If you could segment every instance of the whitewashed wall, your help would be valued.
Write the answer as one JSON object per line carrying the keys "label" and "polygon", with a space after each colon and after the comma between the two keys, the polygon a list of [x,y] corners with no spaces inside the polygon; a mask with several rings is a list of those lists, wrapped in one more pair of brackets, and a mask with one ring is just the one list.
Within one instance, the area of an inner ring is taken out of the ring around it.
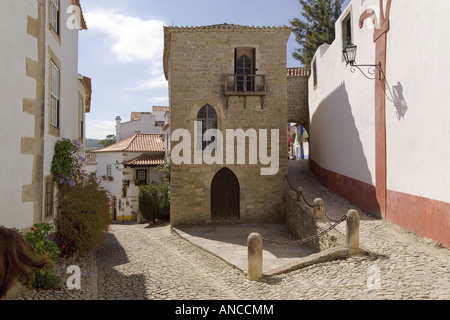
{"label": "whitewashed wall", "polygon": [[26,75],[25,63],[27,57],[33,60],[37,60],[37,39],[27,34],[27,15],[37,19],[37,5],[35,0],[22,0],[20,1],[0,1],[0,11],[1,15],[0,24],[0,78],[0,118],[2,122],[0,129],[0,146],[2,151],[0,189],[0,202],[2,206],[0,213],[0,225],[22,229],[29,226],[33,223],[33,203],[22,203],[22,186],[31,184],[33,165],[33,155],[21,155],[21,137],[34,137],[34,116],[23,112],[23,98],[36,99],[36,81]]}
{"label": "whitewashed wall", "polygon": [[[97,179],[107,175],[107,165],[111,165],[111,171],[113,179],[112,181],[107,180],[102,180],[101,185],[103,187],[110,192],[111,195],[117,197],[117,215],[118,217],[123,215],[128,216],[133,212],[137,213],[138,209],[137,197],[139,192],[139,187],[135,186],[135,182],[136,178],[135,169],[131,168],[125,168],[121,164],[118,171],[115,167],[116,160],[120,163],[134,159],[143,154],[141,153],[106,152],[104,153],[97,153]],[[156,171],[154,167],[146,168],[148,170],[147,175],[149,183],[156,182],[162,182],[163,174],[160,172]],[[127,197],[122,199],[122,186],[123,180],[130,180],[130,185],[127,190]],[[119,198],[122,202],[122,208],[124,210],[119,212],[118,205]],[[129,205],[125,205],[128,200]]]}
{"label": "whitewashed wall", "polygon": [[[384,71],[386,78],[386,190],[378,190],[385,193],[386,200],[384,218],[421,235],[439,241],[448,247],[450,243],[448,232],[450,225],[450,105],[449,79],[450,69],[449,51],[450,28],[447,17],[450,10],[450,1],[442,0],[416,1],[394,0],[390,12],[390,28],[387,35],[386,67]],[[352,0],[336,25],[336,39],[330,46],[326,45],[319,48],[316,55],[318,86],[314,87],[314,76],[310,76],[309,85],[311,159],[324,169],[320,171],[321,179],[353,201],[376,211],[375,186],[375,89],[374,80],[368,80],[357,70],[353,74],[343,61],[342,54],[343,45],[341,22],[351,11],[353,22],[352,29],[353,41],[358,47],[356,64],[374,64],[375,45],[373,41],[373,25],[368,19],[361,30],[358,25],[360,15],[368,8],[377,8],[380,2],[376,0]],[[357,179],[361,184],[345,177]]]}
{"label": "whitewashed wall", "polygon": [[391,12],[391,29],[388,35],[387,58],[387,79],[395,99],[386,100],[387,141],[388,189],[450,203],[450,79],[450,28],[448,17],[450,10],[450,1],[442,0],[414,1],[414,6],[411,1],[401,0],[393,1]]}
{"label": "whitewashed wall", "polygon": [[[50,169],[54,151],[54,145],[60,138],[74,139],[78,139],[78,87],[79,83],[78,76],[78,30],[74,29],[69,29],[66,24],[71,15],[66,13],[67,8],[71,5],[71,0],[61,0],[60,9],[60,33],[61,45],[46,25],[46,89],[45,93],[46,97],[46,101],[45,108],[46,112],[45,123],[44,176],[50,175]],[[52,50],[61,63],[60,78],[60,137],[56,137],[50,134],[48,130],[49,118],[49,91],[47,87],[50,62],[51,58],[48,47]],[[47,22],[48,18],[49,10],[47,10]]]}
{"label": "whitewashed wall", "polygon": [[[349,11],[352,16],[354,41],[358,46],[357,63],[374,64],[375,45],[372,40],[373,31],[368,28],[359,29],[358,24],[359,17],[362,12],[360,1],[353,1],[347,6],[336,25],[336,40],[330,45],[324,45],[319,48],[314,58],[317,66],[317,87],[314,89],[313,74],[309,80],[310,138],[310,157],[323,168],[372,185],[375,183],[375,156],[374,93],[374,82],[366,79],[359,71],[352,73],[343,58],[342,21]],[[366,6],[379,1],[365,1]]]}
{"label": "whitewashed wall", "polygon": [[142,113],[140,119],[122,123],[116,120],[116,141],[121,141],[130,137],[137,133],[144,134],[161,134],[162,132],[161,127],[155,125],[156,117],[153,115]]}

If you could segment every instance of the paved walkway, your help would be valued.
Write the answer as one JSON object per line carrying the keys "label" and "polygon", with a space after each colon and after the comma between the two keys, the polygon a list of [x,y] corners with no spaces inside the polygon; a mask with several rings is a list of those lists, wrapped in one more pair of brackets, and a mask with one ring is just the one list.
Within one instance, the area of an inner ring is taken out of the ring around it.
{"label": "paved walkway", "polygon": [[[231,265],[244,272],[248,272],[247,243],[247,238],[251,233],[256,232],[260,234],[263,238],[292,241],[298,239],[291,235],[285,224],[249,224],[241,225],[237,224],[235,225],[190,226],[183,226],[174,228],[174,233],[195,245],[206,250],[222,259]],[[264,243],[263,250],[263,271],[265,272],[276,269],[289,264],[295,261],[299,258],[305,257],[316,252],[305,245],[280,245]]]}
{"label": "paved walkway", "polygon": [[[65,261],[57,267],[65,282],[66,265],[75,264],[81,267],[82,283],[81,290],[69,290],[64,286],[63,291],[29,292],[16,299],[182,299],[194,300],[219,299],[284,300],[315,299],[450,299],[450,255],[448,250],[440,248],[434,242],[418,237],[386,221],[374,219],[360,210],[361,216],[360,245],[374,254],[369,255],[353,256],[347,259],[318,264],[288,273],[256,281],[248,281],[240,270],[172,233],[168,224],[149,227],[145,225],[112,225],[101,246],[95,251],[75,261]],[[290,183],[303,186],[307,199],[323,198],[329,215],[339,217],[353,207],[321,185],[309,171],[306,162],[290,162]],[[239,245],[238,240],[228,240],[228,244]]]}

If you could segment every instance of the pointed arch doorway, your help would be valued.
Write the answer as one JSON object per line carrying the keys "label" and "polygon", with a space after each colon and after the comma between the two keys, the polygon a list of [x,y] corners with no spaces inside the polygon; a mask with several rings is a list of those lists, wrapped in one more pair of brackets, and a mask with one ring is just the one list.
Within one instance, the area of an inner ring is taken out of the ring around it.
{"label": "pointed arch doorway", "polygon": [[239,181],[232,171],[227,168],[223,168],[217,173],[213,179],[211,187],[211,220],[240,220],[240,190]]}

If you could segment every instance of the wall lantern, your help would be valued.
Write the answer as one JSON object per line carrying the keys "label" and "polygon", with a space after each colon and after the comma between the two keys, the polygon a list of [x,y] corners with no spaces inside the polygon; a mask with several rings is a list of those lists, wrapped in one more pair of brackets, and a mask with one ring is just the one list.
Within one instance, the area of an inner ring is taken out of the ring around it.
{"label": "wall lantern", "polygon": [[[382,74],[381,60],[378,64],[374,65],[357,65],[356,62],[357,46],[353,44],[351,44],[351,42],[349,38],[347,38],[347,44],[343,51],[343,55],[345,60],[347,64],[351,66],[350,70],[353,74],[355,71],[355,69],[357,69],[367,78],[373,80],[374,78],[369,77],[374,75],[376,68],[378,71],[378,78],[380,82],[381,80],[381,72]],[[362,67],[367,67],[367,76],[366,74],[361,68]]]}
{"label": "wall lantern", "polygon": [[123,170],[120,168],[120,164],[121,165],[118,161],[117,159],[115,164],[116,165],[114,165],[117,170],[119,171]]}

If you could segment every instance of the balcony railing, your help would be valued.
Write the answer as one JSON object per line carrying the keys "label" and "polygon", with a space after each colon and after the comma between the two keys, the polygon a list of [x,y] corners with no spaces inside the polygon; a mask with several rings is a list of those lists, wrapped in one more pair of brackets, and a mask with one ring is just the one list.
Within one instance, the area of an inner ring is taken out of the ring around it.
{"label": "balcony railing", "polygon": [[225,75],[225,96],[264,96],[266,93],[266,86],[265,75],[256,75],[252,74],[244,75],[238,75],[235,74],[231,75]]}

